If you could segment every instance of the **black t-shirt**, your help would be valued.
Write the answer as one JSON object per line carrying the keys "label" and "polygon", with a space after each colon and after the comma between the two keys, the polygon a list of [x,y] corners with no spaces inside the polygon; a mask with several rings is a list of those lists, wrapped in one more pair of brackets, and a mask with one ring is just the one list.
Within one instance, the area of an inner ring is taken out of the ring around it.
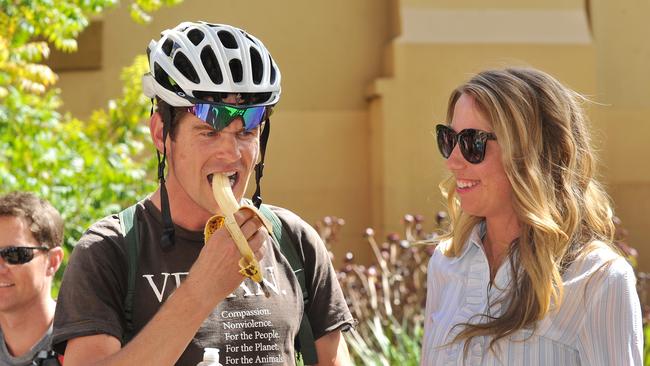
{"label": "black t-shirt", "polygon": [[[303,311],[301,290],[289,264],[276,245],[267,242],[266,254],[260,263],[271,297],[265,297],[258,284],[249,279],[218,305],[204,322],[176,364],[194,366],[201,361],[205,348],[217,348],[222,365],[281,365],[294,363],[294,338],[298,331]],[[53,344],[57,351],[63,352],[68,339],[95,334],[108,334],[122,340],[125,329],[124,300],[127,287],[128,266],[125,243],[116,214],[94,224],[82,237],[74,250],[65,273],[58,299],[54,322]],[[202,232],[188,231],[176,225],[174,248],[163,252],[159,245],[162,229],[161,213],[148,199],[137,205],[140,237],[140,252],[136,279],[133,322],[136,332],[143,328],[173,291],[182,283],[204,244]],[[290,211],[272,206],[304,260],[305,273],[310,294],[309,308],[305,309],[316,339],[328,332],[352,323],[352,317],[347,307],[326,249],[315,230]]]}

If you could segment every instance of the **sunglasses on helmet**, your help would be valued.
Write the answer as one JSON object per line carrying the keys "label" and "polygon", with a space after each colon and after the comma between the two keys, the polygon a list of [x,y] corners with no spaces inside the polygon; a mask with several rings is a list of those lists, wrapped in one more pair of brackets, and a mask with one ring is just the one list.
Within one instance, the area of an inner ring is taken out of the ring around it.
{"label": "sunglasses on helmet", "polygon": [[25,264],[31,261],[34,257],[34,251],[38,250],[43,251],[49,251],[49,248],[44,246],[37,247],[21,246],[11,246],[0,249],[0,257],[7,263],[13,265],[20,265]]}
{"label": "sunglasses on helmet", "polygon": [[484,160],[488,140],[496,140],[496,136],[492,133],[476,129],[465,129],[457,133],[447,125],[439,124],[436,127],[436,134],[438,147],[444,159],[448,159],[457,143],[458,144],[462,155],[470,164],[478,164]]}
{"label": "sunglasses on helmet", "polygon": [[212,126],[215,130],[220,131],[227,127],[232,121],[238,118],[242,120],[244,130],[249,131],[259,126],[270,114],[272,109],[265,105],[246,105],[238,106],[217,102],[207,101],[191,97],[184,94],[181,96],[194,104],[186,110],[201,120]]}

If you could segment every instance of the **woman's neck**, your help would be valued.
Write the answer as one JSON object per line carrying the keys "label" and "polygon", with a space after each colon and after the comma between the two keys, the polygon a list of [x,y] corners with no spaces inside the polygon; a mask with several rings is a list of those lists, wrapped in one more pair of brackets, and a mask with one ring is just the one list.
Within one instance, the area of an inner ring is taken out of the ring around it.
{"label": "woman's neck", "polygon": [[483,246],[488,262],[490,269],[490,282],[492,282],[499,268],[506,257],[514,240],[520,236],[520,225],[514,214],[503,218],[486,218],[486,234],[483,240]]}

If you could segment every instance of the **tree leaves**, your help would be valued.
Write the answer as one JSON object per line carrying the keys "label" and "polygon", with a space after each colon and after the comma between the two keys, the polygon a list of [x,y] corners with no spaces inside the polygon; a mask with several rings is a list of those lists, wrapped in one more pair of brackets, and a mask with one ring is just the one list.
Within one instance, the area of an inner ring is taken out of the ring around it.
{"label": "tree leaves", "polygon": [[[148,116],[150,103],[141,91],[141,77],[148,69],[146,57],[141,55],[123,71],[122,78],[125,84],[122,98],[108,102],[107,108],[95,111],[87,121],[57,112],[61,105],[60,90],[53,87],[57,79],[57,74],[41,62],[49,56],[48,42],[58,49],[69,51],[77,50],[76,37],[88,24],[88,17],[118,4],[117,0],[0,0],[0,109],[0,195],[17,190],[33,192],[50,201],[61,213],[65,221],[65,249],[68,253],[87,227],[95,221],[133,203],[155,188],[156,184],[153,172],[155,166],[154,149],[148,143],[148,129],[144,122]],[[144,12],[156,10],[162,6],[175,4],[181,1],[138,1]],[[56,280],[53,292],[57,293],[60,280]],[[58,274],[59,279],[64,270],[60,270]]]}

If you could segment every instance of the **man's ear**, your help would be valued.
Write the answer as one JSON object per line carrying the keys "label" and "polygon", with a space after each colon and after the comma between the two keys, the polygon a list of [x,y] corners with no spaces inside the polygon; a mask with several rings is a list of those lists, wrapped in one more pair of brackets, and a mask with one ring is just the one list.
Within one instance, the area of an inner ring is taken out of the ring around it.
{"label": "man's ear", "polygon": [[261,127],[257,140],[257,149],[256,156],[255,160],[256,164],[260,162],[261,162],[261,136],[264,128],[266,128],[265,123],[261,125],[262,129]]}
{"label": "man's ear", "polygon": [[149,123],[150,133],[152,141],[159,152],[163,153],[163,147],[164,143],[163,138],[163,123],[161,115],[157,112],[155,112],[151,115]]}
{"label": "man's ear", "polygon": [[48,250],[48,267],[46,272],[48,276],[52,276],[56,273],[60,266],[62,262],[64,255],[64,250],[60,247],[56,247]]}

